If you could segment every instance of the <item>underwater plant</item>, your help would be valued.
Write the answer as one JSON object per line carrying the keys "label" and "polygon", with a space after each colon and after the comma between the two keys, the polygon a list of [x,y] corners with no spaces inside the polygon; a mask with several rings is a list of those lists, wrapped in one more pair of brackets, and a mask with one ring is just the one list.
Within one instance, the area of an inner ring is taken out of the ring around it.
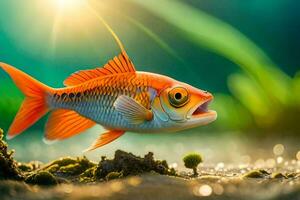
{"label": "underwater plant", "polygon": [[[300,114],[299,97],[300,92],[299,83],[299,72],[294,78],[290,77],[279,68],[269,57],[265,52],[246,36],[234,27],[224,21],[193,7],[184,1],[159,0],[150,1],[130,0],[155,16],[160,18],[178,30],[182,37],[191,42],[212,52],[224,57],[232,62],[243,70],[239,73],[229,75],[227,84],[231,95],[225,94],[216,94],[214,105],[220,116],[217,123],[218,127],[230,129],[242,129],[247,130],[256,129],[260,129],[262,133],[274,132],[278,134],[283,131],[293,134],[297,134],[299,127],[298,123]],[[157,6],[158,2],[160,6]]]}
{"label": "underwater plant", "polygon": [[189,168],[193,170],[194,177],[195,176],[199,175],[198,174],[197,170],[197,166],[203,161],[201,155],[197,153],[191,153],[189,154],[185,156],[184,155],[183,161],[186,168]]}

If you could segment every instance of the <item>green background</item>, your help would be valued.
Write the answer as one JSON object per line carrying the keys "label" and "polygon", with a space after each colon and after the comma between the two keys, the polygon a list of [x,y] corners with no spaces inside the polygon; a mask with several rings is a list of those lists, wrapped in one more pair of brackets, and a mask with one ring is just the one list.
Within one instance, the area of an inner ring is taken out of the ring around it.
{"label": "green background", "polygon": [[[208,91],[215,95],[215,102],[211,107],[217,110],[219,117],[217,121],[210,125],[171,135],[144,135],[130,134],[99,151],[108,153],[117,148],[134,151],[146,146],[142,151],[157,149],[158,152],[168,152],[168,145],[175,145],[174,149],[182,148],[179,155],[185,151],[200,148],[203,152],[204,144],[201,139],[212,135],[212,140],[220,136],[231,138],[241,135],[245,137],[280,137],[299,138],[300,100],[300,59],[300,36],[300,2],[293,0],[253,0],[249,1],[233,0],[207,0],[163,1],[122,0],[89,1],[90,7],[108,22],[121,39],[137,70],[153,72],[166,75]],[[86,12],[80,7],[63,10],[59,20],[55,1],[51,2],[35,0],[22,1],[14,0],[1,0],[0,5],[0,61],[13,65],[44,83],[53,87],[63,87],[62,83],[65,78],[74,71],[102,66],[111,58],[119,53],[118,46],[100,21],[93,14]],[[101,128],[97,127],[73,139],[49,146],[41,143],[45,117],[39,123],[12,141],[11,145],[18,150],[28,145],[27,150],[17,154],[18,158],[25,160],[32,158],[45,160],[61,155],[78,154],[101,133]],[[22,95],[4,72],[0,70],[0,126],[7,130],[22,100]],[[196,137],[196,143],[189,148],[190,144]],[[42,154],[43,149],[48,156]]]}

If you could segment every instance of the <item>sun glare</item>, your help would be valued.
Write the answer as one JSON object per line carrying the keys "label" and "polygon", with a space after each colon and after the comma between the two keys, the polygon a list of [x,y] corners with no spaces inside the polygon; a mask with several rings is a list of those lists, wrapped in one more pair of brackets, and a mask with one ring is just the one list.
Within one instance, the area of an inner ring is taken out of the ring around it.
{"label": "sun glare", "polygon": [[79,8],[84,5],[85,1],[86,0],[57,0],[55,1],[58,8],[59,9],[75,9]]}
{"label": "sun glare", "polygon": [[103,21],[102,17],[98,14],[97,9],[102,8],[102,4],[98,1],[82,0],[44,0],[42,5],[44,10],[51,16],[53,22],[50,39],[50,50],[52,54],[55,50],[62,40],[65,40],[60,44],[67,44],[68,40],[72,44],[71,40],[75,41],[78,40],[82,41],[86,38],[83,37],[89,38],[98,28],[98,24],[101,28],[101,21]]}

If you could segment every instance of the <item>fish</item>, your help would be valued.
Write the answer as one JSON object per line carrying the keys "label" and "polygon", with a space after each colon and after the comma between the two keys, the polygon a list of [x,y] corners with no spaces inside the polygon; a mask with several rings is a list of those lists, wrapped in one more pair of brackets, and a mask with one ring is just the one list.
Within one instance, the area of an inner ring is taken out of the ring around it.
{"label": "fish", "polygon": [[23,132],[49,112],[51,112],[45,126],[45,141],[52,141],[63,140],[79,134],[83,132],[97,124],[105,128],[105,132],[101,134],[85,151],[90,151],[108,144],[128,132],[145,133],[151,133],[174,132],[192,128],[208,124],[217,119],[217,112],[207,108],[213,99],[213,95],[208,92],[197,88],[164,75],[148,72],[136,71],[135,67],[124,48],[120,40],[107,23],[103,22],[106,27],[111,33],[121,50],[120,54],[111,59],[101,67],[77,71],[65,79],[63,88],[54,88],[46,85],[20,70],[6,63],[0,63],[0,67],[9,75],[16,85],[23,93],[25,98],[8,131],[7,139],[11,139]]}

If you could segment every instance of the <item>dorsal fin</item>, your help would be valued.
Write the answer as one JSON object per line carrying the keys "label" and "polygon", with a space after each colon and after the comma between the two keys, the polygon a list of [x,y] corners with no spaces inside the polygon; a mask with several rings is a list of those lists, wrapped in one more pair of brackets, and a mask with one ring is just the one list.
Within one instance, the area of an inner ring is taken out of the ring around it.
{"label": "dorsal fin", "polygon": [[108,61],[109,62],[103,66],[105,67],[86,70],[81,70],[76,72],[71,75],[66,79],[65,78],[64,85],[67,86],[72,86],[77,85],[90,80],[93,79],[98,78],[102,76],[113,74],[122,73],[130,73],[128,72],[134,73],[135,69],[133,64],[127,55],[125,51],[122,52],[122,53],[112,59]]}
{"label": "dorsal fin", "polygon": [[74,73],[65,80],[64,83],[65,86],[72,86],[77,85],[89,80],[102,76],[119,73],[125,73],[130,72],[134,73],[135,71],[134,65],[133,65],[126,52],[122,43],[116,34],[113,30],[99,14],[92,9],[93,8],[88,7],[93,14],[100,20],[111,34],[118,45],[121,51],[121,54],[109,61],[104,67],[87,70],[82,70]]}

